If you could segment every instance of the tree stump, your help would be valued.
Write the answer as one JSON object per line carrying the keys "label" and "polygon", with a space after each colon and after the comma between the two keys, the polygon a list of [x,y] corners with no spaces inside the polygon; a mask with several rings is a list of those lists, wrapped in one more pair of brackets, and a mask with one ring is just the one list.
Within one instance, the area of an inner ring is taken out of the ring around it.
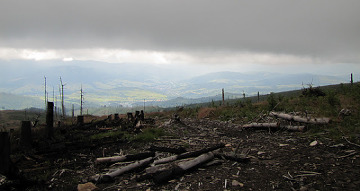
{"label": "tree stump", "polygon": [[80,125],[80,126],[84,124],[84,116],[83,115],[79,115],[78,117],[77,115],[77,124]]}
{"label": "tree stump", "polygon": [[53,129],[54,121],[53,116],[54,112],[53,108],[54,110],[54,103],[52,102],[47,102],[47,106],[46,121],[46,130],[48,138],[52,138],[53,136]]}

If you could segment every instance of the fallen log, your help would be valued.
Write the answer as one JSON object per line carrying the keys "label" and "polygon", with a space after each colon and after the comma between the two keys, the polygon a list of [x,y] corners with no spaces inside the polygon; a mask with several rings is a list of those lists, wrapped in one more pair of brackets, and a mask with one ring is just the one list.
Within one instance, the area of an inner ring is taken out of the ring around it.
{"label": "fallen log", "polygon": [[176,166],[162,172],[157,175],[155,175],[153,179],[155,183],[163,183],[168,181],[178,176],[180,176],[193,169],[201,165],[210,161],[214,158],[214,154],[212,152],[208,152],[199,156],[192,160],[184,162],[181,163]]}
{"label": "fallen log", "polygon": [[225,144],[221,143],[221,144],[213,146],[213,147],[203,149],[196,151],[189,152],[183,153],[179,155],[169,156],[171,157],[164,158],[157,160],[155,160],[153,164],[155,165],[162,164],[170,162],[177,160],[194,157],[196,157],[204,153],[205,153],[216,150],[217,149],[226,147],[225,146]]}
{"label": "fallen log", "polygon": [[290,125],[286,126],[282,126],[278,123],[249,123],[251,124],[246,124],[241,127],[246,128],[251,128],[268,129],[268,128],[275,129],[279,129],[283,128],[288,130],[291,131],[303,131],[305,128],[305,126],[292,126]]}
{"label": "fallen log", "polygon": [[246,124],[241,127],[245,128],[279,128],[279,123],[249,123],[251,124]]}
{"label": "fallen log", "polygon": [[133,163],[126,166],[118,169],[112,172],[107,173],[102,175],[96,175],[92,177],[91,176],[91,180],[97,182],[97,183],[108,182],[112,181],[114,178],[115,177],[130,171],[148,166],[153,160],[153,157],[149,157],[149,158],[144,159]]}
{"label": "fallen log", "polygon": [[153,145],[147,150],[152,151],[156,151],[167,152],[177,154],[185,153],[186,151],[187,150],[183,147],[173,148],[166,147],[162,147],[154,146]]}
{"label": "fallen log", "polygon": [[280,118],[291,121],[294,121],[302,123],[315,124],[328,124],[330,122],[330,118],[324,118],[326,117],[320,118],[305,118],[300,116],[296,116],[284,113],[270,112],[270,114],[268,115]]}
{"label": "fallen log", "polygon": [[129,155],[116,156],[108,157],[97,158],[95,161],[96,164],[103,163],[112,163],[126,161],[130,161],[139,160],[150,157],[154,157],[155,155],[155,153],[153,152],[144,152],[146,153],[141,153]]}

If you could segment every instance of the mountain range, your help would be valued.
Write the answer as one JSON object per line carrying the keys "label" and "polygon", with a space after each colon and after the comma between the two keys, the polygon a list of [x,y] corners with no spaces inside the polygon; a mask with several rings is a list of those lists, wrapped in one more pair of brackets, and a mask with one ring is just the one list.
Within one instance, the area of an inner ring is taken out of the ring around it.
{"label": "mountain range", "polygon": [[225,98],[233,98],[255,95],[259,92],[261,94],[299,89],[310,84],[317,86],[341,83],[346,83],[350,80],[348,76],[338,76],[307,74],[287,74],[260,72],[252,73],[246,73],[223,71],[197,75],[185,68],[174,68],[170,66],[158,66],[143,64],[118,64],[90,61],[76,61],[76,64],[68,64],[58,60],[42,62],[36,61],[7,61],[1,60],[0,65],[6,65],[0,72],[0,97],[0,109],[19,109],[44,106],[44,90],[45,77],[47,83],[46,87],[48,100],[59,102],[59,86],[61,77],[64,84],[64,95],[66,107],[70,109],[72,103],[78,108],[80,101],[80,89],[82,88],[84,93],[85,107],[114,106],[131,106],[140,105],[145,101],[147,105],[154,105],[164,107],[170,107],[180,105],[221,99],[221,89],[225,88]]}

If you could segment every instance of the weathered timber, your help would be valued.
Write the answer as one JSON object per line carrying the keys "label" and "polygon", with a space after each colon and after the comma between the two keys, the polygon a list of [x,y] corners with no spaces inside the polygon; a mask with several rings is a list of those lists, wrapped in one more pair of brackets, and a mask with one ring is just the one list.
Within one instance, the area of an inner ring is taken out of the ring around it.
{"label": "weathered timber", "polygon": [[251,124],[246,124],[241,127],[245,128],[279,128],[279,123],[249,123]]}
{"label": "weathered timber", "polygon": [[272,112],[270,112],[270,116],[272,116],[284,119],[291,121],[302,122],[300,123],[317,124],[327,124],[331,121],[330,118],[324,118],[326,117],[320,118],[307,118],[299,116],[292,115],[284,113]]}
{"label": "weathered timber", "polygon": [[166,147],[160,147],[152,145],[148,150],[151,151],[156,151],[165,152],[177,154],[185,153],[186,151],[187,150],[183,147],[174,148]]}
{"label": "weathered timber", "polygon": [[31,126],[31,122],[29,121],[22,121],[21,124],[21,130],[20,143],[22,147],[31,147],[32,143],[32,139]]}
{"label": "weathered timber", "polygon": [[150,157],[154,157],[155,155],[155,153],[153,152],[144,152],[146,153],[141,153],[129,155],[116,156],[108,157],[97,158],[95,161],[96,164],[103,163],[112,163],[124,161],[131,161],[138,160]]}
{"label": "weathered timber", "polygon": [[54,118],[53,120],[54,108],[54,103],[52,102],[47,102],[47,106],[46,121],[46,130],[48,138],[52,138],[53,136],[54,131],[53,128]]}
{"label": "weathered timber", "polygon": [[104,182],[109,182],[113,180],[114,178],[115,177],[130,171],[148,166],[153,160],[153,157],[149,157],[149,158],[144,159],[133,163],[126,166],[118,169],[112,172],[107,173],[103,175],[96,175],[91,178],[94,181],[99,183]]}
{"label": "weathered timber", "polygon": [[214,154],[212,152],[208,152],[199,156],[194,159],[189,161],[183,162],[173,167],[158,174],[153,177],[154,182],[159,184],[162,183],[166,182],[178,176],[180,176],[193,169],[196,168],[201,165],[210,161],[214,158]]}
{"label": "weathered timber", "polygon": [[288,130],[291,131],[303,131],[305,128],[305,126],[293,126],[289,125],[285,126],[282,126],[278,123],[249,123],[251,124],[246,124],[241,127],[245,128],[249,128],[268,129],[268,128],[273,129],[279,129],[283,128]]}
{"label": "weathered timber", "polygon": [[194,157],[196,157],[204,153],[205,153],[216,150],[217,149],[224,148],[225,146],[225,144],[220,144],[212,147],[199,150],[190,152],[183,153],[179,155],[169,156],[171,157],[164,158],[157,160],[154,161],[154,165],[167,163],[170,162],[177,160]]}

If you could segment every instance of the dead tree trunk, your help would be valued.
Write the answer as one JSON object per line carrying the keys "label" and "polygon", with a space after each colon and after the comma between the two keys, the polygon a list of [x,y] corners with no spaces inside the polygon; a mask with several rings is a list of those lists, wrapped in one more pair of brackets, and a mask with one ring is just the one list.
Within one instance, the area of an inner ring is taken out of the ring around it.
{"label": "dead tree trunk", "polygon": [[169,156],[171,157],[164,158],[154,161],[154,165],[167,163],[170,162],[181,159],[189,158],[194,157],[196,157],[204,153],[205,153],[216,150],[217,149],[225,147],[225,145],[224,144],[220,144],[212,147],[203,149],[196,151],[183,153],[179,155]]}
{"label": "dead tree trunk", "polygon": [[155,176],[154,177],[154,182],[157,183],[162,183],[172,179],[185,173],[190,170],[195,168],[203,164],[208,162],[214,158],[214,154],[212,152],[208,152],[199,156],[192,160],[180,163],[180,164],[170,169],[166,170]]}
{"label": "dead tree trunk", "polygon": [[97,182],[108,182],[113,180],[113,178],[120,175],[133,170],[144,167],[148,165],[153,161],[153,157],[149,157],[149,158],[144,159],[134,163],[128,165],[124,167],[118,169],[110,173],[107,173],[103,175],[97,176],[91,178]]}
{"label": "dead tree trunk", "polygon": [[279,123],[249,123],[251,124],[246,124],[241,127],[245,128],[279,128]]}
{"label": "dead tree trunk", "polygon": [[32,143],[32,137],[31,126],[31,122],[29,121],[22,121],[21,126],[21,132],[20,143],[22,147],[31,147]]}
{"label": "dead tree trunk", "polygon": [[289,114],[273,112],[270,112],[270,116],[272,116],[284,119],[291,121],[294,121],[303,123],[314,124],[328,124],[330,122],[330,118],[306,118],[298,116],[291,115]]}
{"label": "dead tree trunk", "polygon": [[155,155],[155,153],[153,152],[146,152],[144,153],[140,153],[131,155],[127,155],[117,156],[109,157],[97,158],[95,161],[96,164],[103,163],[111,163],[125,161],[131,161],[138,160],[150,157],[154,157]]}
{"label": "dead tree trunk", "polygon": [[9,133],[7,132],[0,132],[0,170],[0,174],[7,175],[10,173],[11,166],[10,155],[10,144]]}
{"label": "dead tree trunk", "polygon": [[53,116],[54,110],[53,112],[54,107],[54,103],[52,102],[47,102],[47,106],[46,121],[46,130],[48,138],[52,138],[53,136],[53,125],[54,121]]}

